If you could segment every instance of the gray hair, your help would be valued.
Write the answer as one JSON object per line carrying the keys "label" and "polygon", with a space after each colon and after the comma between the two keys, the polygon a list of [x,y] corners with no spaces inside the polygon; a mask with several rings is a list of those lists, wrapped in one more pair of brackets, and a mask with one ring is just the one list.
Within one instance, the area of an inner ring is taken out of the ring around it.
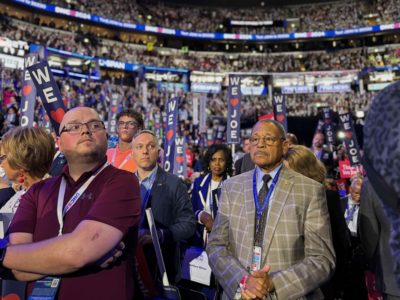
{"label": "gray hair", "polygon": [[150,134],[153,138],[154,141],[158,148],[160,147],[159,143],[158,138],[153,131],[149,130],[140,130],[134,137],[132,140],[132,145],[134,145],[136,138],[143,134]]}
{"label": "gray hair", "polygon": [[278,129],[280,136],[282,139],[286,139],[286,133],[284,128],[282,124],[277,121],[269,119],[264,119],[266,120],[260,120],[253,126],[251,134],[253,134],[253,131],[255,127],[259,124],[265,123],[266,124],[273,124]]}

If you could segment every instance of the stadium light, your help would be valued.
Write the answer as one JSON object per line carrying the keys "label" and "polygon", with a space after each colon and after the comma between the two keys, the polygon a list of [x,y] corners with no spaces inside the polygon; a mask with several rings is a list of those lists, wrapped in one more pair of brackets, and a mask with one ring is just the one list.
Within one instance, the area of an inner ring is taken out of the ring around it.
{"label": "stadium light", "polygon": [[344,139],[345,137],[345,132],[343,131],[338,131],[337,133],[337,137],[340,139]]}
{"label": "stadium light", "polygon": [[360,119],[363,118],[364,118],[365,114],[364,111],[359,110],[361,111],[356,111],[356,117]]}

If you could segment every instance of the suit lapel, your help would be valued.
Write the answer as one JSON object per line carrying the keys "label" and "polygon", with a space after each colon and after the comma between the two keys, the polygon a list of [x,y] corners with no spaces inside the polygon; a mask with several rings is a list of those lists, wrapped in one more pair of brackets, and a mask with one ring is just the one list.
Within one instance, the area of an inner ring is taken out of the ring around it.
{"label": "suit lapel", "polygon": [[292,177],[284,165],[282,167],[279,178],[272,197],[270,201],[270,205],[268,213],[267,222],[266,227],[264,233],[263,244],[267,246],[262,250],[262,262],[265,263],[265,257],[269,251],[270,247],[276,228],[284,207],[293,185]]}
{"label": "suit lapel", "polygon": [[[159,166],[158,168],[155,180],[152,186],[150,195],[149,202],[157,195],[157,197],[159,193],[159,189],[164,185],[166,180],[163,172],[164,172]],[[149,207],[149,203],[147,206]]]}
{"label": "suit lapel", "polygon": [[208,189],[211,178],[211,177],[210,173],[203,178],[203,179],[200,184],[200,188],[198,192],[200,198],[203,205],[203,208],[205,208],[205,204],[206,205]]}

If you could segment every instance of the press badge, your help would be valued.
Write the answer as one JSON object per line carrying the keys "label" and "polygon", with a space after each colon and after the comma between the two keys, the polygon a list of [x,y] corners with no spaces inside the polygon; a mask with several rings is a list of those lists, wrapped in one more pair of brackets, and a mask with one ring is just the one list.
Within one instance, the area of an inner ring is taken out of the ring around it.
{"label": "press badge", "polygon": [[262,248],[259,246],[254,246],[253,249],[253,254],[252,258],[251,271],[256,271],[261,269],[261,254]]}
{"label": "press badge", "polygon": [[35,282],[33,290],[31,294],[28,298],[28,300],[53,300],[57,297],[56,296],[60,283],[61,278],[51,277],[46,277],[44,278],[39,280]]}

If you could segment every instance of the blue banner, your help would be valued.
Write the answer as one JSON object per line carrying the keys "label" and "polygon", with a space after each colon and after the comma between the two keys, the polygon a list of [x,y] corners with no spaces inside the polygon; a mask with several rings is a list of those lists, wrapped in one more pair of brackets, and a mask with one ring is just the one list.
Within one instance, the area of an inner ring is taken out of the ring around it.
{"label": "blue banner", "polygon": [[62,120],[66,111],[59,88],[50,70],[50,67],[47,61],[42,61],[28,68],[29,73],[36,87],[38,96],[40,99],[50,119],[52,126],[58,136],[59,133],[59,127]]}
{"label": "blue banner", "polygon": [[183,137],[176,137],[175,140],[175,155],[174,174],[182,178],[187,178],[187,171],[186,150],[186,145],[185,138]]}
{"label": "blue banner", "polygon": [[352,120],[352,116],[351,113],[343,113],[345,114],[340,114],[339,116],[345,135],[344,141],[346,146],[346,150],[350,161],[351,166],[357,166],[361,165],[361,161],[360,150],[359,146],[355,132]]}
{"label": "blue banner", "polygon": [[332,151],[333,151],[335,143],[335,132],[332,120],[332,112],[330,108],[328,107],[322,107],[324,119],[325,133],[325,138],[331,152]]}
{"label": "blue banner", "polygon": [[232,144],[240,143],[240,119],[241,111],[240,113],[241,92],[240,88],[241,84],[241,77],[236,75],[229,75],[228,98],[228,108],[227,131],[227,143]]}
{"label": "blue banner", "polygon": [[22,91],[21,102],[21,110],[20,127],[33,127],[34,119],[35,106],[36,102],[37,91],[28,71],[27,68],[37,63],[39,59],[38,53],[34,53],[24,56],[24,75]]}
{"label": "blue banner", "polygon": [[330,38],[376,33],[384,31],[398,30],[400,27],[400,23],[394,23],[361,27],[357,28],[310,32],[298,32],[275,34],[253,34],[231,33],[224,33],[194,32],[176,29],[120,21],[95,15],[66,8],[59,7],[51,4],[45,4],[40,2],[29,0],[15,0],[13,1],[22,4],[41,10],[56,14],[93,22],[114,27],[131,30],[164,35],[170,35],[180,37],[196,39],[232,40],[257,41],[296,40]]}
{"label": "blue banner", "polygon": [[168,172],[173,173],[174,169],[175,147],[176,132],[178,116],[178,112],[179,98],[177,97],[172,97],[168,102],[166,108],[167,108],[166,115],[166,126],[164,146],[164,170]]}
{"label": "blue banner", "polygon": [[337,84],[323,84],[317,85],[317,93],[339,93],[350,92],[352,91],[350,83],[341,83]]}
{"label": "blue banner", "polygon": [[286,101],[286,99],[284,95],[275,93],[273,96],[273,100],[272,100],[274,115],[274,119],[280,123],[281,123],[285,130],[285,132],[288,132],[287,123]]}
{"label": "blue banner", "polygon": [[113,69],[117,69],[126,71],[131,72],[137,71],[140,67],[140,65],[123,62],[115,60],[100,58],[98,60],[100,68],[101,67],[109,68]]}

